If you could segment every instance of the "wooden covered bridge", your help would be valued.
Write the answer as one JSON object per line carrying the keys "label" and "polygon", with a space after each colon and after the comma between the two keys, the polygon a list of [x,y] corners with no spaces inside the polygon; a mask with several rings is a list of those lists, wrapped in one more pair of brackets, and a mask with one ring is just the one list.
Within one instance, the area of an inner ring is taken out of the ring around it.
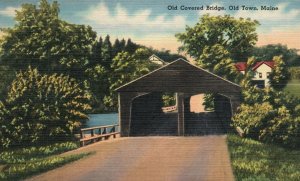
{"label": "wooden covered bridge", "polygon": [[[117,89],[119,96],[119,110],[120,132],[122,138],[85,147],[73,151],[70,153],[80,153],[88,151],[92,151],[96,153],[89,157],[29,179],[32,180],[54,180],[58,178],[65,180],[107,180],[218,180],[234,180],[226,142],[226,135],[190,137],[161,136],[157,137],[127,137],[131,136],[154,135],[188,135],[199,134],[206,129],[217,128],[224,121],[230,122],[230,117],[240,103],[240,87],[235,84],[191,64],[184,60],[177,60]],[[215,101],[215,110],[212,114],[217,116],[216,121],[204,113],[192,113],[189,108],[189,103],[192,96],[201,93],[213,93],[217,95]],[[118,134],[117,125],[111,125],[82,129],[82,133],[91,131],[91,137],[82,137],[81,142],[89,141],[93,142],[103,138]],[[162,107],[162,96],[165,92],[176,94],[176,111],[166,113]],[[74,172],[74,168],[79,171]]]}
{"label": "wooden covered bridge", "polygon": [[[240,104],[241,90],[240,86],[222,78],[203,69],[193,65],[181,58],[150,73],[124,85],[115,90],[118,92],[120,133],[122,137],[132,136],[155,135],[194,135],[203,132],[209,123],[214,123],[209,125],[210,128],[228,124],[231,116]],[[190,99],[192,95],[212,93],[216,95],[214,103],[215,107],[214,112],[215,118],[215,122],[202,122],[200,117],[205,120],[210,118],[209,113],[199,114],[194,114],[190,112]],[[172,113],[164,113],[162,110],[162,95],[167,92],[175,93],[176,97],[176,111]]]}

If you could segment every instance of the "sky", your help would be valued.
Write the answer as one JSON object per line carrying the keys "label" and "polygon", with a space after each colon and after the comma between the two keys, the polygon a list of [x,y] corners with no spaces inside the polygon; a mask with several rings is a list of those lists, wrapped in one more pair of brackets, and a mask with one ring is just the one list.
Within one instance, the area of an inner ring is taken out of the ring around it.
{"label": "sky", "polygon": [[[257,29],[258,35],[258,39],[257,46],[280,43],[286,45],[290,48],[300,49],[300,0],[225,0],[221,1],[211,0],[83,0],[58,0],[60,7],[60,18],[71,23],[89,25],[97,32],[98,36],[106,36],[108,33],[112,39],[119,38],[130,38],[135,42],[149,46],[158,49],[164,49],[176,52],[181,43],[174,37],[176,33],[184,32],[187,25],[191,26],[195,25],[203,14],[220,15],[229,14],[235,17],[251,18],[259,21],[260,25]],[[14,19],[15,14],[15,10],[19,10],[23,3],[30,3],[38,5],[39,0],[0,0],[0,27],[13,27],[16,23]],[[204,10],[181,10],[180,6],[191,7],[199,7],[203,6]],[[206,6],[220,7],[224,7],[226,10],[206,10]],[[271,6],[279,9],[277,10],[261,10],[261,6]],[[257,7],[259,10],[243,10],[242,6],[249,7]],[[238,10],[229,10],[232,6],[240,8]],[[4,34],[0,32],[0,37]],[[173,9],[177,6],[177,10]]]}

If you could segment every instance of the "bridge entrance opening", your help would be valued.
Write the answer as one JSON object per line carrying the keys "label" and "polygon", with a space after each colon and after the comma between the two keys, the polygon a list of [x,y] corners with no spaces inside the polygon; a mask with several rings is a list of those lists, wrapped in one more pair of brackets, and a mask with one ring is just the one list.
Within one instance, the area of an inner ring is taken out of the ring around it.
{"label": "bridge entrance opening", "polygon": [[131,117],[130,130],[130,136],[148,136],[169,135],[177,135],[177,119],[176,104],[176,100],[174,97],[174,93],[153,92],[148,94],[137,97],[132,101]]}
{"label": "bridge entrance opening", "polygon": [[184,131],[185,135],[195,136],[198,135],[209,135],[222,134],[227,133],[230,128],[231,117],[230,100],[226,97],[219,94],[213,94],[210,98],[206,98],[205,94],[199,94],[195,95],[186,97],[185,103],[184,120],[185,127],[184,125],[185,130]]}

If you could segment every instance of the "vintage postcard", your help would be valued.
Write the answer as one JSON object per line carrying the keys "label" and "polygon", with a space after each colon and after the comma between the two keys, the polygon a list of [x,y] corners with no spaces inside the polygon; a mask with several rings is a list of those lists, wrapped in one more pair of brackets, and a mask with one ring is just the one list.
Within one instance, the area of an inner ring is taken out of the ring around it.
{"label": "vintage postcard", "polygon": [[241,0],[237,1],[223,0],[27,0],[0,0],[0,180],[69,180],[138,181],[142,180],[157,181],[241,181],[246,180],[269,181],[277,180],[300,181],[300,0]]}

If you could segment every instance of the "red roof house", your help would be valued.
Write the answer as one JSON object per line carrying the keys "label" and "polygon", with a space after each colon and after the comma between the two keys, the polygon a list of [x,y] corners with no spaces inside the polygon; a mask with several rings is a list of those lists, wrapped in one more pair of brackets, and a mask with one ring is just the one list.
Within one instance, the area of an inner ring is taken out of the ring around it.
{"label": "red roof house", "polygon": [[[274,62],[272,61],[262,61],[255,63],[255,65],[251,68],[255,73],[255,74],[252,80],[255,84],[259,85],[262,87],[269,86],[269,76],[272,71],[272,70],[274,67]],[[236,69],[244,75],[247,67],[247,63],[245,62],[237,62],[235,65]]]}

